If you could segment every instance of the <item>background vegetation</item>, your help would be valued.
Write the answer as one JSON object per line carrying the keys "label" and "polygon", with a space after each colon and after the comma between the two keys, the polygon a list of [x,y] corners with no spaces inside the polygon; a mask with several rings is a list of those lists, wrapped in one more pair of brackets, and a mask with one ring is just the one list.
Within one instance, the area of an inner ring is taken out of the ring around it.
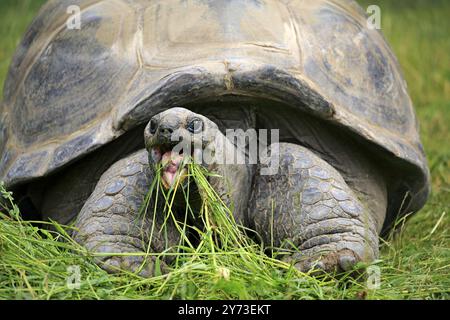
{"label": "background vegetation", "polygon": [[[448,299],[450,295],[449,205],[450,201],[450,132],[449,128],[450,120],[450,0],[360,0],[364,7],[373,4],[380,5],[382,14],[382,29],[398,58],[403,69],[421,126],[421,134],[428,157],[432,176],[432,194],[427,206],[408,221],[397,236],[382,247],[381,261],[377,264],[381,269],[381,287],[377,290],[369,290],[364,280],[335,279],[331,277],[314,278],[297,272],[288,266],[264,257],[253,244],[239,241],[225,248],[207,247],[215,253],[206,255],[204,251],[193,252],[192,259],[166,276],[162,275],[152,279],[143,279],[131,274],[108,275],[96,266],[81,248],[69,240],[64,242],[54,240],[61,237],[45,232],[21,220],[17,211],[4,212],[0,218],[0,298],[32,298],[37,299],[76,298],[140,298],[144,299],[173,298],[225,299],[229,298],[258,299],[339,299],[343,298],[398,299]],[[0,0],[0,85],[4,81],[11,58],[17,45],[43,0]],[[69,290],[66,281],[72,265],[80,266],[82,284],[79,290]]]}

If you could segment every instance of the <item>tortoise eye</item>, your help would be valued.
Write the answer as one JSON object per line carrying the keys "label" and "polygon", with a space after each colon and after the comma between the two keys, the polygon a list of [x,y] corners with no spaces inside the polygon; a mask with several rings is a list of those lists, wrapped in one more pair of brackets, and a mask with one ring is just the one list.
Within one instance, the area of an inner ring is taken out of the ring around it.
{"label": "tortoise eye", "polygon": [[203,130],[203,121],[199,119],[194,119],[188,124],[187,129],[188,131],[195,134],[201,133]]}
{"label": "tortoise eye", "polygon": [[149,126],[149,130],[151,134],[155,134],[156,130],[157,130],[158,124],[156,120],[152,119],[151,120]]}

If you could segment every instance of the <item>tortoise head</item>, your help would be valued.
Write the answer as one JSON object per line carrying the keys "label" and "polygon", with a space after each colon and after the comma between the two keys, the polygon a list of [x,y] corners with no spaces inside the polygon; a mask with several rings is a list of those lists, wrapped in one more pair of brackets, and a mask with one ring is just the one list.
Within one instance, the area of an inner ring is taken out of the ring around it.
{"label": "tortoise head", "polygon": [[183,108],[178,107],[169,109],[152,117],[145,129],[144,135],[146,148],[149,154],[149,163],[156,167],[161,166],[161,180],[164,187],[169,189],[179,183],[183,183],[187,175],[187,164],[191,161],[205,166],[212,161],[207,161],[215,151],[215,139],[219,131],[217,126],[214,122],[203,116]]}

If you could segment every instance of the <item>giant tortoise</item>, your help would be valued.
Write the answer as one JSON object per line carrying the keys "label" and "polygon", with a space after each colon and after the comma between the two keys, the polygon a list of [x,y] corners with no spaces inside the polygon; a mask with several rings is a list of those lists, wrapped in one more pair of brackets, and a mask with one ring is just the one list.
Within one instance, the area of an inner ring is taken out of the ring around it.
{"label": "giant tortoise", "polygon": [[[44,6],[27,31],[14,56],[4,88],[4,98],[0,111],[0,178],[16,195],[25,213],[37,212],[45,219],[52,219],[64,224],[74,223],[76,240],[94,252],[114,253],[147,251],[148,233],[143,231],[164,223],[164,214],[138,215],[153,178],[161,177],[165,188],[188,184],[183,174],[185,153],[175,152],[174,134],[191,144],[200,138],[199,149],[225,154],[235,152],[244,162],[201,162],[207,169],[220,174],[211,176],[211,184],[231,208],[237,221],[256,232],[267,246],[291,243],[298,248],[290,257],[299,269],[349,270],[358,262],[370,262],[378,256],[379,237],[390,231],[396,219],[419,210],[429,195],[429,170],[419,137],[416,117],[397,60],[379,30],[369,28],[364,10],[352,0],[51,0]],[[101,265],[108,270],[126,269],[152,275],[154,262],[145,263],[142,256],[111,255],[103,258]],[[248,161],[251,152],[245,148],[255,141],[248,132],[256,132],[261,141],[260,128],[274,134],[264,160]],[[177,230],[168,222],[166,234],[156,234],[150,251],[160,252],[178,241]],[[67,8],[75,4],[80,8],[80,28],[68,28]],[[227,136],[225,132],[240,132],[245,142],[243,146]],[[180,196],[175,207],[184,215],[183,200]],[[156,171],[155,164],[163,164],[163,171]]]}

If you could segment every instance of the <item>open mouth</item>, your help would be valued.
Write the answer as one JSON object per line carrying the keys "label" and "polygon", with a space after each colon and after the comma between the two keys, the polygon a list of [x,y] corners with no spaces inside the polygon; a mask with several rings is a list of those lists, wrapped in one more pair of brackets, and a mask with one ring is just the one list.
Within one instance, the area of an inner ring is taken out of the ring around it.
{"label": "open mouth", "polygon": [[151,156],[154,162],[161,165],[161,180],[164,188],[169,189],[184,181],[187,175],[186,160],[185,162],[186,155],[183,153],[173,152],[173,145],[164,144],[162,145],[154,146],[151,150]]}

